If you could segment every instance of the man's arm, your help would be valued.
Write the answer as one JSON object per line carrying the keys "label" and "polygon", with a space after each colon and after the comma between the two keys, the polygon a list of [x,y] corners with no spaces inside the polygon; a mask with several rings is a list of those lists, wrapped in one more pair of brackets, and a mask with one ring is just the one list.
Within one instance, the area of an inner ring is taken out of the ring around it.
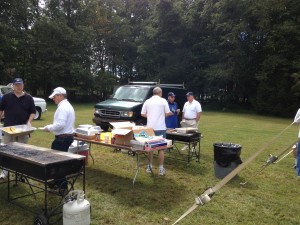
{"label": "man's arm", "polygon": [[36,115],[32,113],[32,115],[31,113],[27,122],[28,125],[32,125],[31,124],[35,116]]}
{"label": "man's arm", "polygon": [[200,119],[201,114],[202,113],[198,112],[196,118],[196,122],[198,123]]}
{"label": "man's arm", "polygon": [[171,112],[165,113],[165,117],[172,116],[174,113],[170,111]]}

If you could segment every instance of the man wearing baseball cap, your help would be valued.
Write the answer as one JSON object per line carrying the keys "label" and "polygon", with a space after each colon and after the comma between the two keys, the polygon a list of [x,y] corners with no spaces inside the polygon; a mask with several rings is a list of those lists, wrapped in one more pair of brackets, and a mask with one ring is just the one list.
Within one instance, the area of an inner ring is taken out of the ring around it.
{"label": "man wearing baseball cap", "polygon": [[[32,121],[34,118],[36,110],[32,96],[24,92],[24,84],[23,79],[19,78],[15,78],[12,85],[13,91],[4,95],[0,104],[0,119],[4,113],[5,115],[4,122],[4,126],[11,126],[22,125],[26,124],[30,126]],[[28,143],[29,138],[28,134],[16,137],[15,141],[23,143]],[[11,135],[4,134],[3,139],[3,143],[7,143],[13,141]],[[7,175],[7,171],[3,170],[1,176],[0,174],[0,179],[4,179]]]}
{"label": "man wearing baseball cap", "polygon": [[186,95],[188,101],[185,103],[183,108],[182,115],[182,120],[181,125],[184,127],[191,127],[198,128],[198,123],[200,119],[201,111],[202,113],[202,108],[200,104],[197,100],[194,99],[194,95],[193,92],[188,92]]}
{"label": "man wearing baseball cap", "polygon": [[[200,118],[202,110],[201,104],[196,100],[195,101],[193,92],[188,92],[186,95],[188,101],[185,103],[182,112],[182,120],[180,123],[182,128],[183,127],[189,127],[198,128],[198,125]],[[182,149],[182,150],[186,150],[188,147],[186,144]]]}
{"label": "man wearing baseball cap", "polygon": [[[30,126],[34,118],[36,110],[32,96],[24,92],[24,81],[20,78],[15,78],[13,81],[13,91],[4,95],[1,102],[0,107],[0,119],[2,115],[5,112],[4,126],[10,126],[21,125],[26,124]],[[18,136],[17,139],[18,142],[27,143],[29,138],[28,134],[23,136]],[[12,141],[10,135],[4,137],[4,142]]]}
{"label": "man wearing baseball cap", "polygon": [[[43,129],[45,131],[54,133],[55,137],[54,141],[52,142],[51,149],[67,152],[74,139],[73,132],[74,134],[75,117],[75,113],[74,109],[70,103],[67,99],[67,93],[65,89],[61,87],[56,87],[53,91],[49,98],[53,100],[56,105],[57,103],[57,108],[54,115],[53,123],[45,126]],[[65,195],[68,191],[68,187],[66,177],[62,177],[49,184],[50,188],[58,189],[60,195]]]}
{"label": "man wearing baseball cap", "polygon": [[180,109],[178,109],[178,106],[176,102],[175,101],[175,94],[173,92],[169,92],[168,95],[168,104],[171,112],[173,112],[173,115],[166,117],[166,127],[169,128],[173,129],[178,128],[178,116],[180,112]]}

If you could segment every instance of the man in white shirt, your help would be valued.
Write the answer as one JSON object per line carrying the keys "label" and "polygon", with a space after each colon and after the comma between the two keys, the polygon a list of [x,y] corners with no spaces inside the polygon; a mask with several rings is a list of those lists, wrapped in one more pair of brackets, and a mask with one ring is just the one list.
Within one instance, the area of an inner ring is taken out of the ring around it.
{"label": "man in white shirt", "polygon": [[[188,92],[186,95],[188,100],[184,105],[182,112],[182,120],[180,123],[182,128],[183,127],[189,127],[198,128],[198,125],[200,118],[202,110],[201,104],[196,100],[195,101],[193,92]],[[185,145],[182,149],[182,150],[186,150],[188,147],[188,145]],[[195,150],[194,147],[193,150]]]}
{"label": "man in white shirt", "polygon": [[[55,112],[54,117],[53,124],[46,125],[43,129],[45,131],[54,133],[55,137],[54,141],[52,142],[51,149],[67,152],[74,139],[74,135],[75,115],[74,109],[70,103],[67,99],[67,94],[65,89],[61,87],[58,87],[53,90],[53,93],[48,97],[51,99],[57,104],[57,108]],[[58,187],[61,194],[65,194],[67,190],[67,182],[66,178],[62,178],[57,180],[53,183],[53,187]]]}
{"label": "man in white shirt", "polygon": [[182,117],[181,126],[184,127],[191,127],[198,128],[198,122],[199,122],[202,110],[201,104],[196,100],[195,101],[194,96],[192,92],[188,92],[186,95],[188,100],[184,105],[182,112]]}
{"label": "man in white shirt", "polygon": [[[168,104],[166,100],[167,99],[162,98],[162,89],[159,87],[155,87],[153,90],[153,96],[145,101],[142,108],[141,115],[146,118],[147,118],[147,127],[151,127],[154,131],[156,136],[160,136],[161,134],[165,139],[166,137],[166,127],[165,118],[168,116],[173,115],[173,112],[170,111]],[[165,175],[165,170],[163,166],[164,160],[164,152],[163,150],[159,150],[158,154],[159,168],[159,175]],[[149,152],[148,156],[149,158],[150,163],[147,168],[147,173],[151,173],[152,170],[153,152]]]}

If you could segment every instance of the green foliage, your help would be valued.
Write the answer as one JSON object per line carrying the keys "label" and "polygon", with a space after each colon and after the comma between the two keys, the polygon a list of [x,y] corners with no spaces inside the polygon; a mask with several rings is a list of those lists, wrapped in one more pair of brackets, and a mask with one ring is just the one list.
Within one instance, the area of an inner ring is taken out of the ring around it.
{"label": "green foliage", "polygon": [[105,74],[114,81],[111,85],[127,83],[128,79],[139,81],[160,81],[164,83],[184,83],[188,89],[195,92],[202,102],[207,96],[221,107],[229,107],[242,104],[253,107],[256,111],[277,115],[288,116],[297,109],[300,93],[299,89],[300,52],[299,3],[295,0],[268,0],[264,1],[254,0],[227,0],[221,1],[183,0],[90,0],[86,1],[78,0],[63,1],[59,0],[46,0],[44,7],[39,6],[39,1],[23,1],[22,5],[15,0],[3,0],[0,4],[0,44],[0,82],[4,84],[10,82],[19,73],[26,81],[28,90],[32,93],[46,96],[55,86],[64,86],[71,91],[74,98],[81,96],[83,91],[87,90],[87,96],[97,92],[101,98],[109,95],[106,85],[101,85],[95,77]]}

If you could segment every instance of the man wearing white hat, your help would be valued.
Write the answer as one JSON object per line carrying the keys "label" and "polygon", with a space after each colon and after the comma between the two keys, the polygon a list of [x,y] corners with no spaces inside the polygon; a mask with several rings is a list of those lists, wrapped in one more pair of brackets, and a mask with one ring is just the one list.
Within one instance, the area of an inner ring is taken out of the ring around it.
{"label": "man wearing white hat", "polygon": [[[55,136],[55,138],[51,145],[51,149],[67,152],[74,139],[74,135],[75,115],[74,109],[70,103],[67,99],[67,94],[65,89],[61,87],[58,87],[53,90],[53,93],[48,97],[51,99],[57,104],[57,108],[54,117],[53,124],[46,125],[43,129],[44,131],[53,132]],[[60,179],[55,181],[53,186],[57,186],[62,194],[67,190],[67,182],[65,178]]]}

